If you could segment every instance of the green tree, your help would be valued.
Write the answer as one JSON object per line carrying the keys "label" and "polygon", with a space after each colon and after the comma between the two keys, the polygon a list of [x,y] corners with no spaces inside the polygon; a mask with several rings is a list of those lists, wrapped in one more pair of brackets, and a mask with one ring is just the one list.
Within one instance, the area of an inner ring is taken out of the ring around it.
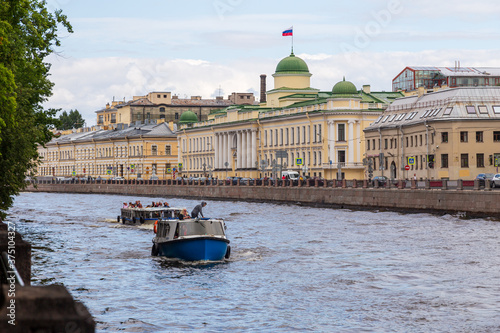
{"label": "green tree", "polygon": [[39,161],[37,150],[39,144],[44,144],[52,138],[52,134],[49,129],[54,123],[56,114],[55,110],[44,110],[42,105],[51,94],[53,84],[48,78],[50,65],[43,60],[53,52],[55,46],[60,46],[60,40],[57,33],[60,27],[72,33],[72,27],[60,10],[50,13],[46,8],[46,2],[42,0],[1,0],[0,5],[0,216],[5,218],[5,211],[12,205],[13,199],[26,185],[25,178],[28,173],[35,168]]}
{"label": "green tree", "polygon": [[68,130],[74,128],[79,128],[83,127],[85,121],[84,120],[82,116],[79,112],[79,111],[75,109],[76,110],[70,110],[69,114],[65,111],[63,111],[61,115],[59,116],[60,126],[57,128],[63,130]]}

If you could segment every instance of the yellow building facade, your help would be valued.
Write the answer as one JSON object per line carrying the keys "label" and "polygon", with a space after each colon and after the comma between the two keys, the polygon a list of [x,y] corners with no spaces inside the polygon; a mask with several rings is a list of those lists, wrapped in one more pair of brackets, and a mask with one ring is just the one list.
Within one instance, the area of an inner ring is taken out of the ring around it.
{"label": "yellow building facade", "polygon": [[500,87],[460,87],[444,89],[431,93],[410,96],[396,100],[372,125],[365,129],[366,148],[367,156],[374,163],[374,175],[381,175],[394,179],[404,178],[431,179],[473,179],[480,173],[497,173],[500,165]]}
{"label": "yellow building facade", "polygon": [[194,117],[190,120],[180,122],[179,141],[179,160],[183,163],[182,176],[211,176],[221,178],[237,176],[254,178],[278,176],[281,170],[296,170],[302,174],[330,179],[339,177],[363,179],[365,175],[363,161],[365,149],[364,129],[381,115],[383,110],[396,98],[403,96],[402,93],[371,92],[368,85],[358,91],[352,83],[344,80],[337,83],[330,92],[322,92],[309,86],[311,77],[306,62],[292,54],[278,63],[274,76],[274,89],[267,92],[267,102],[258,106],[235,106],[209,115],[208,120],[200,122]]}
{"label": "yellow building facade", "polygon": [[213,99],[205,99],[200,96],[192,96],[189,98],[180,98],[170,92],[157,91],[151,92],[144,96],[134,96],[132,100],[128,101],[114,101],[101,110],[96,111],[97,121],[97,125],[109,128],[117,128],[119,124],[129,124],[155,122],[161,121],[178,123],[181,116],[184,112],[189,111],[195,112],[200,120],[206,120],[209,114],[213,111],[223,109],[236,103],[247,104],[253,104],[255,99],[252,93],[233,93],[225,100],[221,95]]}
{"label": "yellow building facade", "polygon": [[64,178],[85,177],[101,178],[106,179],[113,177],[122,177],[126,179],[135,179],[139,178],[148,179],[154,174],[160,179],[168,179],[172,177],[172,170],[178,166],[177,140],[173,124],[161,123],[128,127],[122,130],[115,130],[83,131],[61,136],[52,140],[45,147],[39,146],[38,151],[43,161],[37,169],[37,177],[60,177]]}

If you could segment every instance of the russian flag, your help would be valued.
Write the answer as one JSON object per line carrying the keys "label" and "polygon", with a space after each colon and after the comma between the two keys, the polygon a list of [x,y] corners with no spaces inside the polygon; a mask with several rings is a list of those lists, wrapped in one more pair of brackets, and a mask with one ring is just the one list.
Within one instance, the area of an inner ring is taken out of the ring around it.
{"label": "russian flag", "polygon": [[282,36],[293,36],[293,26],[291,27],[290,28],[285,30],[284,32],[283,30]]}

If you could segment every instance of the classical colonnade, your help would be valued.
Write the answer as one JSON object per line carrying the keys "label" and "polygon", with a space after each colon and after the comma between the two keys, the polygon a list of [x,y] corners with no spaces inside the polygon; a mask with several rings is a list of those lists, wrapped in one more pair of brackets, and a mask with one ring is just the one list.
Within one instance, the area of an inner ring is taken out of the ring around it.
{"label": "classical colonnade", "polygon": [[236,162],[237,160],[236,169],[247,169],[256,168],[257,156],[257,129],[245,129],[241,130],[229,131],[215,133],[215,164],[214,168],[217,170],[221,170],[226,168],[226,162],[228,170],[232,168],[232,150],[236,148]]}

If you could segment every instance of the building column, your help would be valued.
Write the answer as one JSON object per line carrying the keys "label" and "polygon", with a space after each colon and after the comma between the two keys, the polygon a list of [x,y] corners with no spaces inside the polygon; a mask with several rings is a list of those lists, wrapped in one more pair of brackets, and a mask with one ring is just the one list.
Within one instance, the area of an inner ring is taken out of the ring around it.
{"label": "building column", "polygon": [[329,147],[329,158],[332,162],[333,166],[336,162],[335,149],[335,141],[336,143],[335,134],[335,122],[333,121],[329,121],[328,123],[328,127]]}
{"label": "building column", "polygon": [[258,151],[257,142],[257,129],[256,131],[255,129],[251,131],[251,168],[257,168],[258,170],[258,167],[256,163],[257,161],[257,149]]}
{"label": "building column", "polygon": [[356,122],[357,134],[356,139],[357,157],[356,162],[360,163],[361,162],[362,162],[361,140],[362,137],[361,125],[360,121],[356,120]]}
{"label": "building column", "polygon": [[348,121],[348,138],[347,136],[348,144],[348,158],[346,162],[346,164],[348,164],[353,163],[354,159],[354,137],[355,137],[353,128],[354,122],[355,121],[352,120]]}
{"label": "building column", "polygon": [[247,130],[246,133],[246,168],[249,169],[253,166],[251,164],[252,162],[251,155],[252,149],[252,147],[251,142],[252,144],[251,138],[251,134],[250,130]]}
{"label": "building column", "polygon": [[227,150],[227,133],[222,133],[222,146],[221,163],[221,168],[223,169],[227,168],[225,166]]}
{"label": "building column", "polygon": [[243,147],[242,142],[242,133],[243,132],[239,131],[237,133],[237,169],[241,169],[242,167],[242,151]]}
{"label": "building column", "polygon": [[218,168],[218,152],[219,154],[218,145],[218,134],[215,133],[214,136],[214,144],[211,148],[215,149],[214,150],[214,163],[213,168],[214,170]]}
{"label": "building column", "polygon": [[242,156],[241,159],[241,166],[244,168],[248,167],[247,166],[247,159],[248,161],[247,154],[248,156],[247,149],[247,142],[248,140],[247,131],[243,131],[243,133],[241,133],[242,138],[241,147],[242,148],[241,151]]}

